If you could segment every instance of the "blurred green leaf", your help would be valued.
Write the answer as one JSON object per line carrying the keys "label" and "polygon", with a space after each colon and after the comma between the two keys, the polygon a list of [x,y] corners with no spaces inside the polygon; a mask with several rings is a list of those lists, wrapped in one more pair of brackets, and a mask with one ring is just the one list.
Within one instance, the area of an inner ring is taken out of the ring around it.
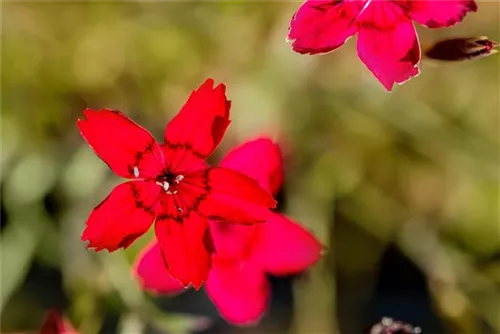
{"label": "blurred green leaf", "polygon": [[41,215],[39,210],[30,210],[16,216],[12,219],[2,232],[1,237],[2,249],[1,253],[2,263],[2,295],[0,309],[9,301],[9,299],[23,283],[32,261],[39,243],[43,235],[45,223],[45,218]]}

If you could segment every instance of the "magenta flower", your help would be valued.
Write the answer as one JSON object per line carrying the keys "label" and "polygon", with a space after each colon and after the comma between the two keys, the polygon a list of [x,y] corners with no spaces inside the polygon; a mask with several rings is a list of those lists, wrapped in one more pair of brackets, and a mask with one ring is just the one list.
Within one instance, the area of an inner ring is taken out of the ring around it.
{"label": "magenta flower", "polygon": [[[229,221],[211,220],[210,227],[216,251],[212,258],[212,268],[205,286],[208,295],[224,318],[231,323],[242,325],[258,321],[265,312],[269,300],[270,290],[266,274],[283,275],[299,273],[305,270],[319,259],[322,246],[311,233],[282,214],[270,212],[266,223],[249,225],[235,224]],[[255,179],[261,187],[274,194],[279,190],[283,180],[283,170],[281,153],[277,145],[268,139],[259,139],[246,143],[230,152],[219,166],[232,169]],[[143,250],[135,262],[134,271],[145,290],[160,294],[170,294],[184,291],[184,287],[172,278],[162,259],[160,248],[155,240]]]}
{"label": "magenta flower", "polygon": [[418,64],[420,60],[420,47],[412,20],[430,28],[436,28],[447,27],[461,21],[468,12],[477,10],[477,6],[474,0],[446,0],[442,1],[430,0],[307,0],[299,9],[292,19],[288,38],[291,42],[294,51],[304,54],[317,54],[333,51],[345,43],[352,36],[358,32],[357,51],[360,59],[383,85],[390,92],[395,83],[401,84],[419,74]]}

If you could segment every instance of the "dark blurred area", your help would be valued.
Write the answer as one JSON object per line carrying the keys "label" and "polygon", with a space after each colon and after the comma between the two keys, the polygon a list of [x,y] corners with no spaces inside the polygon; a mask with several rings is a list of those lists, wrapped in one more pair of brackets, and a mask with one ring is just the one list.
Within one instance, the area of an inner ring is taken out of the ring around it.
{"label": "dark blurred area", "polygon": [[[138,1],[116,2],[6,2],[2,3],[2,135],[1,220],[2,266],[1,331],[7,333],[36,331],[48,309],[59,306],[81,333],[363,333],[386,316],[421,327],[423,333],[496,333],[500,332],[499,111],[500,63],[497,56],[451,64],[422,60],[420,75],[388,94],[357,58],[354,39],[330,55],[315,57],[295,55],[285,41],[289,22],[299,2],[144,2]],[[167,122],[179,110],[191,92],[209,76],[227,85],[227,94],[232,103],[232,123],[222,144],[211,161],[215,163],[233,146],[263,134],[281,142],[286,161],[286,182],[280,198],[280,210],[313,231],[328,249],[319,264],[297,277],[271,277],[272,301],[266,317],[256,327],[238,328],[225,323],[204,293],[191,291],[174,297],[154,297],[141,292],[129,268],[141,248],[153,237],[152,230],[124,252],[93,253],[79,239],[89,213],[120,180],[98,159],[77,132],[76,121],[85,108],[118,108],[160,138]],[[499,41],[500,3],[480,1],[478,12],[467,16],[463,23],[448,29],[417,28],[423,48],[441,39],[459,36],[487,36]]]}

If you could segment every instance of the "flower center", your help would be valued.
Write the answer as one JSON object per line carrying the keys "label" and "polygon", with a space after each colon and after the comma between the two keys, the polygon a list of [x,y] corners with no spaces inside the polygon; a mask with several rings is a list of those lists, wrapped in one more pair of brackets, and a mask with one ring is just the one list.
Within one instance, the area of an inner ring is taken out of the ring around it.
{"label": "flower center", "polygon": [[157,178],[155,183],[163,188],[166,193],[170,195],[173,195],[178,193],[177,185],[181,184],[180,183],[184,178],[184,176],[180,174],[178,175],[173,174],[173,173],[166,172]]}

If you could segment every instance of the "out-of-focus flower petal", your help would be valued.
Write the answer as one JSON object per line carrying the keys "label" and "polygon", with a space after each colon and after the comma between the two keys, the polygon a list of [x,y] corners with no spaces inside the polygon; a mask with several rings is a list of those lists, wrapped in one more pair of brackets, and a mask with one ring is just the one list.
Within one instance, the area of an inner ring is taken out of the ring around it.
{"label": "out-of-focus flower petal", "polygon": [[210,220],[209,223],[212,236],[217,253],[217,257],[221,259],[240,261],[249,255],[254,246],[254,242],[258,233],[257,224],[236,224],[229,222],[214,220]]}
{"label": "out-of-focus flower petal", "polygon": [[214,251],[213,243],[209,232],[207,219],[191,212],[189,216],[180,221],[169,219],[158,219],[155,223],[155,233],[166,261],[170,275],[176,279],[187,288],[191,283],[197,291],[206,280],[211,266],[211,255]]}
{"label": "out-of-focus flower petal", "polygon": [[407,11],[412,19],[421,24],[430,28],[438,28],[451,26],[461,21],[465,17],[467,13],[477,11],[477,5],[474,0],[403,0],[403,6],[407,8]]}
{"label": "out-of-focus flower petal", "polygon": [[79,119],[78,124],[81,134],[88,143],[102,160],[107,163],[114,172],[122,177],[133,178],[153,177],[159,174],[164,166],[162,150],[150,133],[146,130],[131,120],[120,112],[115,110],[105,109],[99,111],[88,109],[84,111],[85,119]]}
{"label": "out-of-focus flower petal", "polygon": [[358,26],[358,17],[364,5],[364,1],[347,0],[343,1],[319,0],[307,0],[299,9],[291,20],[288,38],[291,42],[292,47],[294,51],[304,54],[315,54],[328,52],[334,50],[344,44],[346,40],[357,32]]}
{"label": "out-of-focus flower petal", "polygon": [[219,218],[226,221],[238,223],[247,223],[262,222],[266,220],[269,213],[268,209],[276,207],[276,202],[270,194],[259,186],[257,182],[251,178],[233,170],[219,167],[210,169],[208,176],[208,183],[210,187],[209,193],[205,200],[199,203],[199,210],[214,218]]}
{"label": "out-of-focus flower petal", "polygon": [[154,203],[159,195],[161,188],[153,183],[142,181],[131,181],[119,185],[113,189],[109,196],[94,209],[88,219],[86,228],[82,235],[82,241],[89,241],[88,248],[94,248],[98,251],[104,249],[113,251],[121,247],[126,248],[136,239],[147,231],[154,221],[155,215],[152,208]]}
{"label": "out-of-focus flower petal", "polygon": [[263,316],[268,305],[270,293],[269,283],[265,275],[258,267],[254,266],[250,263],[235,263],[219,261],[214,261],[213,267],[206,285],[206,290],[209,297],[217,307],[222,317],[229,322],[239,325],[248,325],[257,321]]}
{"label": "out-of-focus flower petal", "polygon": [[56,309],[51,309],[48,313],[45,318],[39,331],[39,334],[79,334],[73,327],[70,322],[65,319],[60,311]]}
{"label": "out-of-focus flower petal", "polygon": [[318,240],[309,232],[303,227],[280,214],[275,213],[268,219],[267,223],[257,226],[259,233],[254,243],[253,248],[252,260],[259,264],[266,272],[276,275],[284,275],[300,273],[305,270],[319,260],[321,252],[322,246]]}
{"label": "out-of-focus flower petal", "polygon": [[278,145],[268,138],[260,138],[255,140],[249,141],[235,148],[229,152],[219,165],[221,167],[228,168],[244,174],[256,180],[262,188],[273,194],[277,193],[282,184],[284,175],[282,154]]}
{"label": "out-of-focus flower petal", "polygon": [[166,128],[164,137],[165,141],[165,145],[171,148],[188,148],[193,154],[203,158],[207,158],[219,144],[230,122],[229,117],[229,112],[231,103],[226,99],[225,90],[225,85],[221,84],[214,88],[214,83],[213,79],[208,79],[195,91],[193,91],[188,100],[181,110],[169,123]]}
{"label": "out-of-focus flower petal", "polygon": [[143,249],[135,260],[133,268],[134,275],[138,278],[143,289],[158,294],[174,294],[186,291],[185,290],[184,286],[177,280],[172,277],[169,272],[160,247],[155,238],[150,244]]}
{"label": "out-of-focus flower petal", "polygon": [[493,48],[500,46],[500,44],[490,40],[485,36],[479,37],[455,38],[442,40],[437,42],[427,49],[425,53],[426,57],[434,60],[451,61],[473,60],[494,54],[499,51]]}
{"label": "out-of-focus flower petal", "polygon": [[407,18],[401,7],[390,1],[375,1],[370,4],[361,15],[363,22],[360,27],[357,44],[358,56],[368,68],[389,92],[395,83],[402,83],[419,74],[418,64],[420,60],[420,49],[414,26],[409,18]]}

